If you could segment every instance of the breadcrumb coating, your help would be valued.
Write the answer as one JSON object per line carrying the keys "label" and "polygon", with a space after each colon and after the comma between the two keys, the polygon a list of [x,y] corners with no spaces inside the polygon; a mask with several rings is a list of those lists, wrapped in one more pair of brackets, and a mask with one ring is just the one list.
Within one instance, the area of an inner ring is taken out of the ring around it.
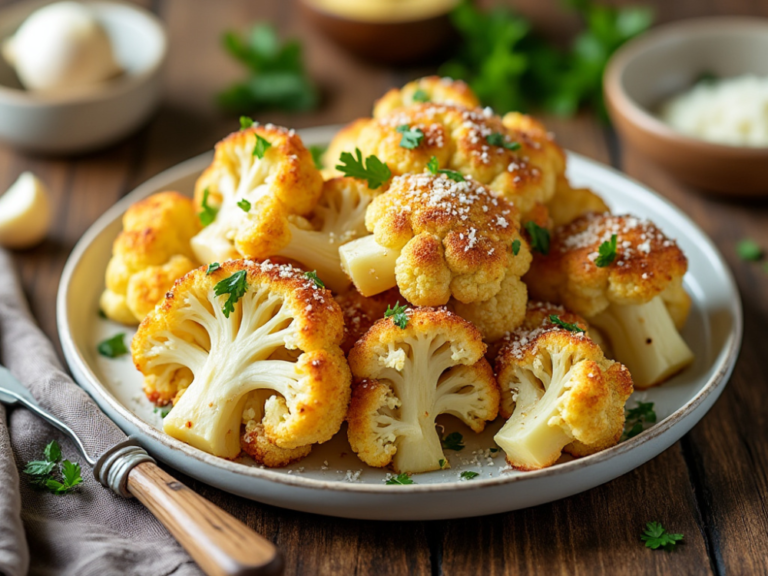
{"label": "breadcrumb coating", "polygon": [[353,288],[344,293],[334,297],[339,304],[344,315],[345,327],[345,335],[341,347],[345,354],[348,354],[357,341],[372,327],[375,322],[383,317],[387,308],[394,308],[396,304],[405,303],[406,299],[402,296],[397,287],[371,297],[366,297]]}
{"label": "breadcrumb coating", "polygon": [[588,188],[573,188],[564,176],[557,180],[556,193],[546,206],[552,221],[552,227],[557,228],[569,224],[581,216],[591,213],[596,213],[600,214],[610,212],[609,208],[600,196]]}
{"label": "breadcrumb coating", "polygon": [[408,83],[401,88],[394,88],[390,90],[375,103],[373,113],[374,118],[383,117],[398,109],[426,102],[457,105],[467,108],[479,108],[481,104],[478,98],[464,81],[430,75]]}

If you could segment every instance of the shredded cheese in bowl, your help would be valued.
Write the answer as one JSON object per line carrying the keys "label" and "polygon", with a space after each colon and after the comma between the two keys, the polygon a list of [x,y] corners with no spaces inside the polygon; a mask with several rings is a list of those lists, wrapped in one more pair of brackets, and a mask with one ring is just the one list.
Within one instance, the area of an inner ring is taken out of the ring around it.
{"label": "shredded cheese in bowl", "polygon": [[661,107],[660,118],[670,126],[681,133],[715,143],[735,146],[768,147],[768,77],[758,77],[751,74],[739,77],[698,83],[689,90],[672,98]]}

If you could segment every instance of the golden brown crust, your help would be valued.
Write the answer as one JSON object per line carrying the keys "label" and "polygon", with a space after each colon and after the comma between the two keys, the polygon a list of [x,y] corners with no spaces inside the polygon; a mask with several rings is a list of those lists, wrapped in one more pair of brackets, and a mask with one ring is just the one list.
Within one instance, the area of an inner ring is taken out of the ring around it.
{"label": "golden brown crust", "polygon": [[274,468],[283,467],[300,460],[309,455],[312,445],[308,445],[292,449],[281,448],[268,438],[261,422],[251,421],[243,427],[243,433],[241,437],[241,449],[256,462],[265,466]]}
{"label": "golden brown crust", "polygon": [[[573,188],[567,178],[563,175],[557,179],[556,193],[547,204],[547,209],[552,222],[550,228],[557,228],[569,224],[579,217],[591,213],[603,213],[610,212],[609,208],[600,196],[590,189],[586,188]],[[541,222],[537,221],[539,225],[544,226]]]}
{"label": "golden brown crust", "polygon": [[397,109],[423,103],[414,99],[418,90],[426,95],[427,101],[433,103],[458,105],[467,108],[476,108],[481,106],[480,101],[467,84],[463,81],[450,78],[443,78],[436,76],[429,76],[410,82],[401,88],[394,88],[390,90],[375,103],[373,113],[374,118],[383,117]]}
{"label": "golden brown crust", "polygon": [[341,347],[346,355],[362,335],[366,333],[375,322],[383,317],[387,308],[393,308],[401,302],[406,303],[405,298],[394,288],[371,297],[365,297],[353,288],[345,293],[334,297],[341,307],[344,316],[345,326],[345,335]]}

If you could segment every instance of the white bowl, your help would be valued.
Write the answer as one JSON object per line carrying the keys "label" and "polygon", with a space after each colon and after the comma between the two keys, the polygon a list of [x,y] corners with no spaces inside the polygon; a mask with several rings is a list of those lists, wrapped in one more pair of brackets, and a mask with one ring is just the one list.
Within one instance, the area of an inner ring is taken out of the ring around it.
{"label": "white bowl", "polygon": [[[83,93],[57,96],[27,92],[20,84],[14,71],[4,60],[0,59],[0,140],[22,149],[39,153],[64,154],[80,153],[110,144],[126,136],[139,127],[157,107],[161,90],[161,73],[167,50],[166,34],[160,21],[148,11],[131,4],[97,1],[84,3],[92,6],[111,39],[117,60],[125,72],[120,76]],[[25,2],[0,10],[0,39],[9,38],[30,14],[51,1]]]}

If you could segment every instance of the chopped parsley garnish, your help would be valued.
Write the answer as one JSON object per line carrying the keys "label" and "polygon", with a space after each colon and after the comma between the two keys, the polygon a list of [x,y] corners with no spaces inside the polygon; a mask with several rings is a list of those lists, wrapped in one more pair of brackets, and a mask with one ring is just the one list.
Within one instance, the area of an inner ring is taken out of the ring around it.
{"label": "chopped parsley garnish", "polygon": [[98,344],[97,350],[100,355],[110,358],[116,358],[128,353],[128,349],[126,346],[124,341],[125,333],[119,333],[114,336],[103,341]]}
{"label": "chopped parsley garnish", "polygon": [[318,170],[323,169],[323,164],[322,159],[323,155],[327,149],[327,145],[310,145],[308,148],[311,154],[316,167]]}
{"label": "chopped parsley garnish", "polygon": [[495,146],[502,147],[511,151],[519,150],[521,146],[520,143],[515,141],[511,142],[506,141],[504,135],[498,132],[493,132],[485,138],[490,145]]}
{"label": "chopped parsley garnish", "polygon": [[557,315],[549,315],[549,320],[554,324],[566,330],[577,333],[583,333],[586,331],[581,328],[575,323],[569,323],[563,320]]}
{"label": "chopped parsley garnish", "polygon": [[374,155],[369,156],[363,161],[362,154],[358,147],[355,151],[355,156],[348,152],[343,152],[340,156],[340,164],[335,167],[346,176],[368,181],[367,182],[370,189],[376,189],[382,186],[391,176],[391,172],[387,165]]}
{"label": "chopped parsley garnish", "polygon": [[610,241],[605,241],[598,247],[598,256],[595,261],[595,265],[598,267],[607,267],[614,261],[617,255],[617,234],[612,234]]}
{"label": "chopped parsley garnish", "polygon": [[246,199],[244,198],[237,202],[237,206],[241,208],[244,212],[249,212],[251,208],[251,203]]}
{"label": "chopped parsley garnish", "polygon": [[325,288],[325,285],[319,278],[316,270],[312,271],[308,271],[304,273],[304,276],[315,284],[316,287],[321,288]]}
{"label": "chopped parsley garnish", "polygon": [[471,480],[479,476],[479,473],[474,471],[465,471],[461,472],[460,477],[464,480]]}
{"label": "chopped parsley garnish", "polygon": [[206,275],[210,275],[221,267],[219,263],[218,262],[215,262],[208,264],[206,271]]}
{"label": "chopped parsley garnish", "polygon": [[452,432],[441,439],[441,444],[442,448],[450,450],[459,451],[463,450],[465,447],[463,440],[463,435],[458,432]]}
{"label": "chopped parsley garnish", "polygon": [[550,242],[550,232],[545,228],[541,227],[532,221],[525,222],[525,227],[531,239],[531,247],[533,250],[545,255],[549,254]]}
{"label": "chopped parsley garnish", "polygon": [[655,550],[661,548],[670,551],[674,549],[678,542],[682,541],[684,537],[683,534],[676,534],[668,533],[660,522],[650,522],[646,524],[646,528],[641,536],[641,540],[645,542],[645,546]]}
{"label": "chopped parsley garnish", "polygon": [[739,241],[736,247],[737,254],[740,259],[744,261],[759,261],[763,256],[763,250],[756,242],[750,239],[744,239]]}
{"label": "chopped parsley garnish", "polygon": [[222,311],[225,317],[229,318],[230,314],[234,311],[234,306],[244,295],[248,289],[247,280],[247,272],[244,270],[240,270],[229,277],[222,280],[214,286],[214,292],[216,296],[227,295],[229,296],[223,306]]}
{"label": "chopped parsley garnish", "polygon": [[426,91],[422,89],[417,89],[413,94],[412,98],[414,102],[423,103],[429,102],[430,98]]}
{"label": "chopped parsley garnish", "polygon": [[408,474],[404,473],[401,473],[396,476],[394,476],[386,480],[385,485],[407,485],[414,484],[413,480],[412,480]]}
{"label": "chopped parsley garnish", "polygon": [[[59,466],[62,455],[60,445],[54,440],[48,444],[44,450],[44,460],[27,462],[24,473],[30,476],[31,482],[39,486],[44,487],[54,494],[64,494],[70,491],[83,482],[80,465],[65,459]],[[60,475],[61,481],[55,476]]]}
{"label": "chopped parsley garnish", "polygon": [[163,418],[164,419],[169,413],[171,409],[166,407],[163,408],[155,407],[153,411],[155,414],[159,412],[162,419]]}
{"label": "chopped parsley garnish", "polygon": [[395,325],[402,329],[406,328],[408,321],[408,316],[406,315],[407,305],[400,306],[398,300],[393,309],[388,305],[384,315],[385,318],[390,318],[391,316]]}
{"label": "chopped parsley garnish", "polygon": [[253,151],[253,155],[259,158],[259,159],[263,159],[265,154],[268,149],[272,147],[271,143],[260,135],[256,133],[256,142]]}
{"label": "chopped parsley garnish", "polygon": [[197,214],[204,228],[214,222],[218,212],[218,208],[208,205],[209,189],[205,188],[203,192],[203,196],[201,205],[202,211]]}
{"label": "chopped parsley garnish", "polygon": [[444,459],[439,459],[438,463],[441,470],[445,468],[446,462],[446,460]]}
{"label": "chopped parsley garnish", "polygon": [[418,128],[410,128],[406,123],[397,127],[396,131],[402,135],[399,145],[404,148],[413,150],[418,147],[421,143],[424,137],[423,131]]}
{"label": "chopped parsley garnish", "polygon": [[625,426],[622,441],[629,439],[641,433],[645,428],[646,424],[654,424],[657,420],[657,416],[653,408],[654,402],[638,402],[636,407],[631,409],[627,410],[625,418]]}
{"label": "chopped parsley garnish", "polygon": [[433,155],[427,163],[427,168],[429,172],[435,175],[440,174],[445,174],[449,178],[454,181],[459,182],[464,182],[465,180],[464,176],[459,172],[451,170],[445,169],[439,169],[439,164],[437,158]]}
{"label": "chopped parsley garnish", "polygon": [[251,127],[254,125],[254,121],[250,117],[244,116],[240,116],[240,126],[241,130],[243,130]]}
{"label": "chopped parsley garnish", "polygon": [[515,239],[512,244],[512,251],[514,256],[518,256],[521,246],[521,242],[519,239]]}
{"label": "chopped parsley garnish", "polygon": [[103,310],[104,309],[99,308],[98,311],[98,316],[103,319],[107,319],[107,316]]}

